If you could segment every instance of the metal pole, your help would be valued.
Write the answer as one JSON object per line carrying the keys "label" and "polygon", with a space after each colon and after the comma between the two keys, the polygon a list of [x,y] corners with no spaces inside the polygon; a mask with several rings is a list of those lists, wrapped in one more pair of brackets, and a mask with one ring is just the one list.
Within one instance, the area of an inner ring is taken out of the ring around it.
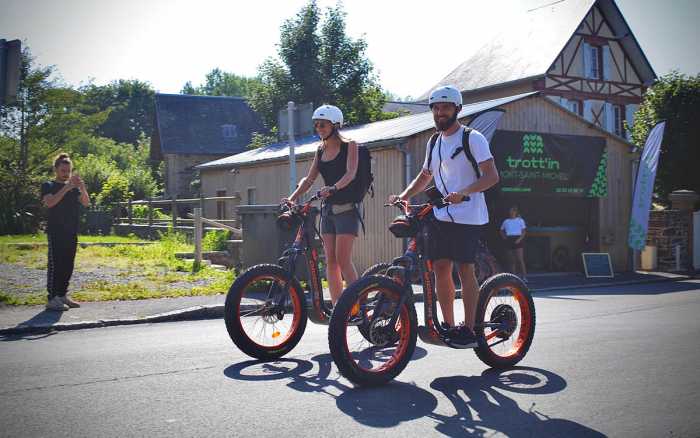
{"label": "metal pole", "polygon": [[290,170],[289,175],[290,178],[289,193],[293,193],[297,186],[296,163],[295,151],[294,122],[293,114],[294,116],[295,105],[293,101],[289,101],[287,106],[288,122],[288,134],[289,156],[289,166]]}
{"label": "metal pole", "polygon": [[171,207],[172,223],[173,231],[175,231],[177,226],[177,213],[178,215],[177,208],[177,195],[173,195],[171,201]]}
{"label": "metal pole", "polygon": [[195,245],[194,262],[195,270],[199,268],[201,264],[202,258],[202,236],[203,232],[202,227],[202,208],[194,208],[194,247]]}

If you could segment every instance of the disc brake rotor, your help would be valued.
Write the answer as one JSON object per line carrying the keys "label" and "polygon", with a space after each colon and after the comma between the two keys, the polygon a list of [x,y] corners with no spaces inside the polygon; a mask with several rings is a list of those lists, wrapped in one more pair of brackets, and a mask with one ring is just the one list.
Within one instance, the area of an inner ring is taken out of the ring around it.
{"label": "disc brake rotor", "polygon": [[518,321],[517,320],[517,314],[511,306],[506,304],[500,304],[495,307],[491,314],[490,319],[491,323],[498,323],[502,325],[497,330],[496,336],[502,339],[506,339],[510,337],[516,329]]}

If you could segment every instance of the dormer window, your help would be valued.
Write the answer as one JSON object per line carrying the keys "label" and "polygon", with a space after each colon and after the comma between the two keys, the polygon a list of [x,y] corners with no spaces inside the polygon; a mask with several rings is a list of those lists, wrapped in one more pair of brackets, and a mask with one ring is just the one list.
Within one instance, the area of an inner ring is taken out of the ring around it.
{"label": "dormer window", "polygon": [[232,124],[224,124],[226,125],[221,125],[223,139],[231,139],[237,137],[237,126]]}

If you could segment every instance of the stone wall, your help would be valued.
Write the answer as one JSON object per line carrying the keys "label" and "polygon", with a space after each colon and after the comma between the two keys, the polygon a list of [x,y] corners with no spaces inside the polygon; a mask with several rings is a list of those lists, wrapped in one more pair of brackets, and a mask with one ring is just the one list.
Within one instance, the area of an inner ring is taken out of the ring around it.
{"label": "stone wall", "polygon": [[687,269],[689,265],[689,244],[691,221],[691,217],[687,211],[673,210],[663,210],[659,211],[651,211],[650,215],[647,239],[646,245],[657,246],[658,271],[674,271],[676,268],[676,258],[675,247],[680,246],[680,264],[681,270]]}

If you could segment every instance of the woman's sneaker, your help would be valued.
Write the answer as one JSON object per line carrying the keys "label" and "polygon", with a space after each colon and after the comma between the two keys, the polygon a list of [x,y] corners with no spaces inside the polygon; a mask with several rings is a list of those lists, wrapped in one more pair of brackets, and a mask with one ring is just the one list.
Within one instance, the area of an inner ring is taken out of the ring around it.
{"label": "woman's sneaker", "polygon": [[69,310],[69,309],[68,305],[64,304],[63,300],[59,296],[55,296],[51,299],[50,299],[46,305],[46,309],[48,310],[55,311],[65,311]]}

